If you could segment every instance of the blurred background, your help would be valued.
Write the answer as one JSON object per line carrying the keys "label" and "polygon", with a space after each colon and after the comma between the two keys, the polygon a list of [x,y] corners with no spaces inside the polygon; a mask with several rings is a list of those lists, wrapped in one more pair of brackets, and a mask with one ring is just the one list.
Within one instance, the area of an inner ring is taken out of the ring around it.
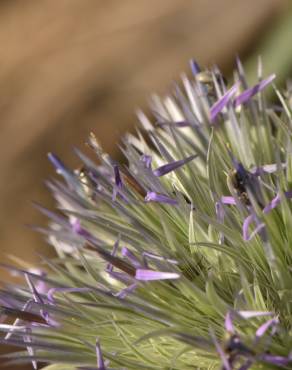
{"label": "blurred background", "polygon": [[[8,261],[7,254],[15,254],[21,259],[33,262],[37,260],[36,251],[43,254],[49,253],[49,248],[41,236],[26,228],[24,224],[44,224],[44,220],[30,202],[35,201],[52,208],[52,202],[43,181],[55,174],[47,159],[47,152],[51,151],[62,157],[68,165],[79,166],[72,150],[75,145],[82,149],[90,131],[94,132],[107,151],[117,158],[119,154],[116,145],[121,135],[127,130],[132,130],[136,124],[135,109],[140,108],[147,110],[147,101],[152,91],[163,95],[170,91],[172,81],[179,80],[180,72],[188,70],[188,60],[193,57],[203,66],[211,66],[216,63],[227,75],[232,73],[235,56],[239,55],[245,64],[250,81],[256,68],[257,55],[262,55],[265,75],[273,71],[279,76],[278,85],[292,72],[292,2],[288,0],[122,0],[0,0],[0,243],[1,261]],[[8,279],[4,271],[0,271],[0,279]]]}

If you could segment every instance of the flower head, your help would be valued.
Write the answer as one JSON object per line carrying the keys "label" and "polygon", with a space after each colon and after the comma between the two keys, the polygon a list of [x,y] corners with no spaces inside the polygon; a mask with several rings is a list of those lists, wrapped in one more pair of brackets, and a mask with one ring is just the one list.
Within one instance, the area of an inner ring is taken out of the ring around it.
{"label": "flower head", "polygon": [[[57,252],[57,257],[44,260],[40,273],[15,267],[6,267],[24,277],[24,286],[8,286],[0,291],[2,343],[23,347],[24,351],[7,359],[12,362],[30,361],[35,369],[42,363],[47,363],[47,369],[95,369],[99,370],[122,369],[220,369],[228,370],[292,368],[291,338],[292,234],[292,199],[291,117],[284,98],[277,92],[285,109],[276,109],[264,99],[265,89],[273,89],[274,74],[250,87],[245,85],[242,66],[239,62],[235,81],[228,84],[218,70],[204,72],[196,62],[191,62],[193,78],[183,78],[183,88],[176,87],[175,95],[161,100],[155,97],[152,121],[140,112],[142,129],[149,139],[127,135],[123,149],[128,161],[126,165],[119,164],[103,151],[93,135],[89,137],[89,145],[97,157],[96,163],[77,150],[83,165],[82,171],[71,170],[55,155],[49,153],[49,158],[64,181],[54,180],[47,183],[57,203],[57,212],[39,208],[50,220],[48,228],[37,228],[46,236]],[[7,324],[5,317],[14,319]]]}

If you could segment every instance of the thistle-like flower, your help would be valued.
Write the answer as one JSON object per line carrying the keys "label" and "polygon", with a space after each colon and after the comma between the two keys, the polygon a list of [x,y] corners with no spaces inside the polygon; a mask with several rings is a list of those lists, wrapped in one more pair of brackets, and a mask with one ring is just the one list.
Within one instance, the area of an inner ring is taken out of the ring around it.
{"label": "thistle-like flower", "polygon": [[[55,154],[48,157],[63,180],[52,180],[47,183],[57,202],[56,213],[39,207],[51,220],[48,229],[38,228],[55,248],[58,257],[44,260],[40,270],[25,270],[15,267],[6,267],[26,280],[25,286],[10,286],[0,291],[1,313],[16,321],[0,325],[3,335],[0,342],[23,347],[24,351],[10,356],[9,362],[30,361],[35,369],[46,362],[47,370],[99,369],[159,370],[218,369],[230,370],[292,368],[292,247],[292,144],[291,139],[292,127],[291,108],[286,97],[282,96],[273,84],[274,75],[262,79],[260,72],[257,85],[248,87],[241,64],[238,60],[234,83],[227,83],[217,68],[202,72],[196,62],[191,62],[193,78],[182,77],[182,86],[176,86],[174,94],[163,99],[154,96],[151,121],[142,113],[138,113],[141,124],[136,136],[128,134],[123,140],[122,150],[127,160],[126,166],[118,163],[102,150],[93,134],[87,143],[99,159],[97,163],[76,150],[82,164],[82,170],[70,170]],[[276,101],[270,104],[264,98],[264,89],[274,89]]]}

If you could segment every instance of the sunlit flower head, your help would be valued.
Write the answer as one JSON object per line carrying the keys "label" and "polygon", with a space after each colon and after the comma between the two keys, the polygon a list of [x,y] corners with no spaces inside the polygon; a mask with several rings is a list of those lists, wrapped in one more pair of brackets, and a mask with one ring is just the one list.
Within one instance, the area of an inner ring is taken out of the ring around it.
{"label": "sunlit flower head", "polygon": [[[230,370],[292,368],[292,294],[292,149],[291,134],[292,130],[291,107],[275,86],[275,74],[259,79],[254,85],[248,86],[241,64],[237,61],[235,80],[226,81],[217,68],[202,71],[196,62],[191,62],[192,77],[183,76],[181,84],[176,85],[173,93],[165,98],[153,97],[151,118],[138,112],[140,124],[135,135],[127,134],[122,141],[122,151],[127,160],[125,164],[119,163],[104,152],[93,133],[89,136],[88,145],[96,156],[96,161],[75,150],[81,162],[81,170],[70,169],[55,155],[50,153],[49,158],[59,176],[46,182],[57,203],[55,212],[37,206],[50,219],[48,228],[36,227],[56,250],[56,256],[51,259],[43,258],[36,270],[26,270],[19,267],[5,267],[24,278],[24,286],[7,286],[0,291],[2,343],[23,347],[23,352],[6,356],[9,363],[30,362],[35,370],[43,365],[49,370],[97,369],[161,370],[214,369]],[[273,104],[265,100],[266,88],[274,92]]]}

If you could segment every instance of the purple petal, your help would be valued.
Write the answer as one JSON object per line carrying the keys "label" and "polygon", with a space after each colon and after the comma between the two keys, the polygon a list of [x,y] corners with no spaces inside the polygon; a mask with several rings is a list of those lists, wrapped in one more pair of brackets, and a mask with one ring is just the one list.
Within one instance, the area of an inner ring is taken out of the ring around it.
{"label": "purple petal", "polygon": [[68,171],[64,164],[57,156],[52,153],[48,153],[48,158],[55,168],[57,172],[57,173],[62,174],[68,172]]}
{"label": "purple petal", "polygon": [[196,61],[192,59],[191,61],[190,59],[190,64],[191,70],[194,76],[201,72],[201,69],[199,65]]}
{"label": "purple petal", "polygon": [[176,279],[180,278],[180,275],[176,273],[168,272],[164,272],[156,271],[145,269],[138,269],[137,268],[135,277],[137,280],[146,281],[165,280],[172,279]]}
{"label": "purple petal", "polygon": [[242,318],[247,319],[253,318],[256,317],[269,316],[274,314],[272,312],[264,311],[238,311],[238,313]]}
{"label": "purple petal", "polygon": [[211,107],[210,114],[210,119],[212,123],[216,118],[219,113],[225,108],[237,91],[238,87],[238,83],[237,83],[231,87],[215,104]]}
{"label": "purple petal", "polygon": [[96,344],[96,348],[97,364],[98,370],[106,370],[105,364],[103,359],[102,350],[101,352],[101,347],[98,340],[97,340]]}
{"label": "purple petal", "polygon": [[236,202],[234,197],[230,196],[222,196],[221,199],[221,201],[223,204],[236,205]]}
{"label": "purple petal", "polygon": [[255,221],[255,216],[253,215],[248,215],[244,221],[242,229],[243,238],[245,241],[249,241],[261,230],[265,227],[265,224],[263,223],[258,224],[254,230],[251,234],[249,234],[248,229],[251,223]]}
{"label": "purple petal", "polygon": [[170,172],[175,170],[184,165],[192,160],[197,157],[197,155],[193,155],[184,159],[172,162],[165,165],[159,167],[155,170],[153,172],[154,175],[158,177],[162,176],[169,173]]}
{"label": "purple petal", "polygon": [[249,226],[255,219],[253,215],[250,215],[246,217],[243,223],[242,231],[243,237],[244,240],[246,241],[250,240],[250,238],[248,230]]}
{"label": "purple petal", "polygon": [[113,165],[114,172],[115,182],[115,183],[118,188],[122,188],[122,180],[120,174],[119,168],[117,164]]}
{"label": "purple petal", "polygon": [[279,205],[281,201],[280,194],[278,193],[267,206],[265,206],[264,210],[263,208],[263,213],[268,213],[273,209]]}
{"label": "purple petal", "polygon": [[136,266],[134,267],[138,268],[142,267],[141,263],[138,259],[128,248],[124,247],[123,247],[121,252],[123,257],[127,257],[129,259],[133,266]]}
{"label": "purple petal", "polygon": [[259,358],[260,360],[271,364],[283,366],[287,365],[292,362],[292,358],[288,357],[279,356],[270,354],[263,354],[259,356]]}
{"label": "purple petal", "polygon": [[115,296],[121,299],[124,299],[127,295],[131,293],[136,289],[138,285],[137,283],[134,283],[129,286],[123,289],[119,292],[115,294]]}
{"label": "purple petal", "polygon": [[229,333],[233,333],[235,332],[233,324],[231,312],[229,311],[228,311],[225,317],[225,328]]}
{"label": "purple petal", "polygon": [[263,229],[265,228],[265,224],[263,223],[262,223],[258,225],[255,229],[250,235],[249,240],[253,239],[253,237],[257,234]]}
{"label": "purple petal", "polygon": [[[263,213],[268,213],[273,209],[279,205],[281,201],[281,197],[279,193],[278,193],[267,206],[263,209]],[[292,191],[287,191],[283,193],[287,199],[291,199],[292,197]]]}
{"label": "purple petal", "polygon": [[272,319],[271,319],[266,322],[259,327],[256,332],[256,337],[258,338],[262,337],[265,333],[270,327],[275,325],[278,324],[278,318],[274,318]]}
{"label": "purple petal", "polygon": [[246,90],[238,96],[235,98],[234,103],[235,107],[236,107],[247,102],[256,94],[261,91],[267,86],[275,79],[276,75],[274,74],[263,80],[254,86]]}
{"label": "purple petal", "polygon": [[28,269],[28,272],[40,277],[36,284],[35,285],[36,290],[41,294],[46,294],[49,288],[48,285],[42,278],[45,278],[47,274],[42,270],[37,268],[32,268]]}
{"label": "purple petal", "polygon": [[165,195],[150,191],[151,192],[147,192],[147,194],[145,198],[145,202],[154,202],[163,203],[171,205],[178,205],[178,201]]}
{"label": "purple petal", "polygon": [[[277,164],[269,164],[258,167],[255,167],[250,170],[251,173],[257,176],[259,176],[263,174],[268,173],[270,174],[276,172],[278,168]],[[286,166],[287,165],[283,163],[281,166],[281,167],[285,168]]]}
{"label": "purple petal", "polygon": [[87,231],[83,228],[82,227],[80,221],[76,219],[75,218],[73,222],[71,222],[72,230],[77,234],[87,239],[91,239],[92,235]]}
{"label": "purple petal", "polygon": [[145,165],[146,168],[151,169],[152,157],[149,155],[143,154],[141,158],[141,160]]}

